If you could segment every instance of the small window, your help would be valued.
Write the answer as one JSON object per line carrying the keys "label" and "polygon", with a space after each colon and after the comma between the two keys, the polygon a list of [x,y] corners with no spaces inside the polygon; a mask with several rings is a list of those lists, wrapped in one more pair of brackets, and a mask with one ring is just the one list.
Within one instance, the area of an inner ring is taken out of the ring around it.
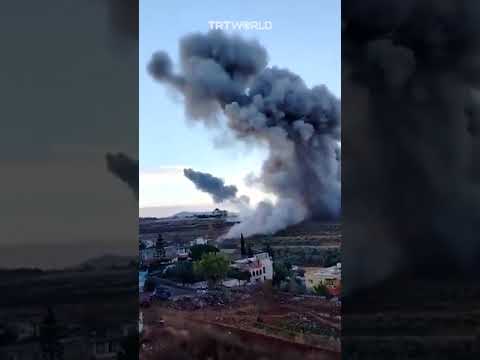
{"label": "small window", "polygon": [[263,270],[263,274],[265,274],[266,270],[264,265]]}

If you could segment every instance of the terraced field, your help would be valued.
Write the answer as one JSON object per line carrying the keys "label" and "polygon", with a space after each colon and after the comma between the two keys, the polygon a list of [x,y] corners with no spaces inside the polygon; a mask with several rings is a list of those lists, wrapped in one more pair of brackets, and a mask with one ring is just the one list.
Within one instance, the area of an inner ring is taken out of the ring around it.
{"label": "terraced field", "polygon": [[245,358],[280,359],[340,359],[340,310],[339,305],[316,297],[297,297],[291,294],[277,293],[266,293],[259,291],[227,304],[207,306],[196,310],[177,308],[173,309],[164,303],[158,303],[144,312],[146,330],[143,337],[141,359],[154,359],[159,356],[163,359],[166,354],[179,354],[179,358],[203,359],[210,357],[220,359],[241,359]]}

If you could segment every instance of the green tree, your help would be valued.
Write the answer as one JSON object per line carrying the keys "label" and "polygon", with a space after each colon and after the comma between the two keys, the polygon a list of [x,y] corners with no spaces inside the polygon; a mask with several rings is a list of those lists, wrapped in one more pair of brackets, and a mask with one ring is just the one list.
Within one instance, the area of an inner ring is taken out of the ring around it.
{"label": "green tree", "polygon": [[194,271],[193,263],[189,261],[181,261],[176,264],[173,272],[175,279],[179,281],[183,284],[190,283],[194,283],[197,279],[197,277]]}
{"label": "green tree", "polygon": [[165,256],[165,243],[162,234],[159,233],[156,240],[155,247],[157,255],[157,257],[161,258]]}
{"label": "green tree", "polygon": [[316,285],[313,288],[314,293],[319,296],[325,296],[325,297],[329,296],[329,292],[327,287],[323,284],[320,283]]}
{"label": "green tree", "polygon": [[242,271],[236,268],[232,268],[228,270],[227,276],[230,278],[236,279],[242,281],[249,282],[251,278],[251,275],[249,271]]}
{"label": "green tree", "polygon": [[288,291],[295,294],[305,294],[306,292],[306,288],[304,284],[296,278],[295,277],[291,277],[288,283]]}
{"label": "green tree", "polygon": [[203,255],[202,259],[194,263],[194,268],[196,273],[204,276],[211,285],[215,286],[220,280],[224,279],[229,269],[229,260],[220,254],[214,253],[208,253]]}
{"label": "green tree", "polygon": [[219,251],[219,249],[214,246],[206,244],[203,244],[199,245],[195,245],[190,248],[190,256],[194,262],[202,259],[203,255],[207,253],[215,253]]}
{"label": "green tree", "polygon": [[241,235],[241,239],[240,237],[241,247],[241,256],[244,257],[247,255],[247,252],[245,240],[242,232]]}
{"label": "green tree", "polygon": [[274,270],[273,279],[273,285],[277,286],[287,279],[292,276],[291,266],[289,263],[280,261],[275,261],[273,264],[273,272]]}

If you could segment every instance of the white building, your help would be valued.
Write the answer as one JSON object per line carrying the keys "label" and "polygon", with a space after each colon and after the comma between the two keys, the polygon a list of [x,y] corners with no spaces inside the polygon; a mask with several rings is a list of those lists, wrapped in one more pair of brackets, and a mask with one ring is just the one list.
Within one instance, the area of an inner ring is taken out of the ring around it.
{"label": "white building", "polygon": [[225,210],[221,210],[217,208],[212,211],[212,215],[213,217],[226,218],[228,216],[228,212]]}
{"label": "white building", "polygon": [[202,237],[200,237],[195,239],[191,241],[190,242],[190,246],[201,245],[207,245],[208,241],[208,240]]}
{"label": "white building", "polygon": [[177,260],[185,260],[189,258],[189,251],[187,248],[183,247],[179,247],[177,248],[177,252],[176,254]]}
{"label": "white building", "polygon": [[264,252],[264,253],[255,254],[253,257],[247,258],[242,259],[235,261],[233,266],[237,268],[242,271],[249,271],[251,276],[250,283],[262,282],[273,279],[273,263],[268,253]]}
{"label": "white building", "polygon": [[305,268],[305,284],[308,288],[312,288],[319,284],[324,285],[330,288],[336,288],[340,286],[341,280],[341,263],[336,264],[338,265],[324,268]]}

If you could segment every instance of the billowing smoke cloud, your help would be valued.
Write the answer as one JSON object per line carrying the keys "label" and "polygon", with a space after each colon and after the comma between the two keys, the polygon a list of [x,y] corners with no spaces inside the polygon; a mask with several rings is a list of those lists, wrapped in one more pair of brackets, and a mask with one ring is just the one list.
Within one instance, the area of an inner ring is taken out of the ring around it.
{"label": "billowing smoke cloud", "polygon": [[[119,45],[124,42],[136,44],[138,40],[139,28],[139,0],[107,0],[105,4],[108,10],[110,28],[113,35]],[[122,153],[113,154],[107,153],[105,157],[108,170],[128,186],[134,194],[137,200],[139,195],[139,170],[138,161],[132,159],[128,156]]]}
{"label": "billowing smoke cloud", "polygon": [[215,202],[218,203],[223,202],[227,200],[231,200],[236,198],[237,191],[237,187],[233,185],[226,185],[223,179],[214,176],[210,174],[197,171],[195,171],[192,169],[184,169],[184,176],[194,183],[197,189],[206,193],[210,194]]}
{"label": "billowing smoke cloud", "polygon": [[300,222],[305,219],[308,213],[307,209],[300,204],[293,200],[288,198],[280,198],[275,204],[267,200],[260,202],[253,213],[247,213],[242,222],[232,227],[226,237],[238,237],[242,234],[247,235],[258,233],[274,233],[282,229],[289,224],[294,224]]}
{"label": "billowing smoke cloud", "polygon": [[342,79],[343,115],[346,125],[343,129],[343,215],[345,219],[343,255],[347,260],[342,268],[348,288],[365,286],[402,270],[433,276],[443,276],[444,271],[476,274],[480,260],[480,180],[480,75],[480,26],[480,2],[466,0],[385,2],[381,0],[356,1],[346,0],[342,2]]}
{"label": "billowing smoke cloud", "polygon": [[139,167],[138,162],[132,159],[126,155],[122,153],[113,154],[107,153],[106,157],[106,161],[108,170],[126,184],[133,192],[138,200],[139,188]]}
{"label": "billowing smoke cloud", "polygon": [[175,88],[184,95],[186,112],[191,119],[216,125],[222,119],[226,119],[226,124],[236,139],[246,141],[254,141],[268,146],[268,156],[256,180],[264,191],[274,194],[278,200],[275,204],[262,202],[255,213],[240,226],[232,228],[230,236],[238,236],[240,227],[248,234],[274,231],[309,217],[321,219],[337,219],[340,214],[340,191],[338,149],[340,137],[340,101],[323,86],[307,87],[301,78],[288,70],[265,66],[268,62],[267,52],[257,41],[249,41],[237,36],[229,36],[219,31],[212,31],[206,34],[192,34],[180,39],[180,73],[174,73],[172,61],[165,52],[155,53],[147,69],[154,78]]}

